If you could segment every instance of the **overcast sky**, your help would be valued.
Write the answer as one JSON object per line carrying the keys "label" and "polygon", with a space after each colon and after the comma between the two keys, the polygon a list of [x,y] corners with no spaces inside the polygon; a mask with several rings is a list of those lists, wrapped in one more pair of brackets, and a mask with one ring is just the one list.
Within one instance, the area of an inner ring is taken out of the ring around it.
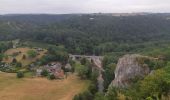
{"label": "overcast sky", "polygon": [[0,0],[0,14],[22,13],[50,13],[54,14],[77,13],[96,13],[100,12],[105,13],[115,13],[134,12],[170,12],[170,0]]}

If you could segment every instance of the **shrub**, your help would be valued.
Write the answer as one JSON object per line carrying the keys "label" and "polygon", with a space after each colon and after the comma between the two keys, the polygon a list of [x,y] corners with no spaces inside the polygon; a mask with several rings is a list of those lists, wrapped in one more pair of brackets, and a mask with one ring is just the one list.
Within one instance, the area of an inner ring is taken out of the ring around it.
{"label": "shrub", "polygon": [[26,59],[26,55],[24,54],[22,57],[22,59]]}
{"label": "shrub", "polygon": [[73,100],[93,100],[93,96],[89,91],[85,91],[85,92],[78,94],[74,96]]}
{"label": "shrub", "polygon": [[24,77],[24,73],[22,72],[18,72],[17,74],[17,78],[23,78]]}
{"label": "shrub", "polygon": [[86,58],[82,58],[80,61],[82,65],[85,65],[87,63],[87,59]]}
{"label": "shrub", "polygon": [[48,79],[52,80],[56,79],[55,78],[54,74],[49,74],[48,77]]}
{"label": "shrub", "polygon": [[17,63],[17,59],[15,58],[13,58],[12,63]]}
{"label": "shrub", "polygon": [[33,50],[29,50],[27,53],[29,57],[33,58],[37,56],[37,52]]}
{"label": "shrub", "polygon": [[22,63],[21,62],[17,62],[16,65],[16,67],[22,67]]}
{"label": "shrub", "polygon": [[48,74],[49,74],[47,70],[43,69],[45,70],[42,70],[41,75],[44,76],[48,76]]}
{"label": "shrub", "polygon": [[4,56],[2,55],[4,54],[0,54],[0,61],[2,61]]}

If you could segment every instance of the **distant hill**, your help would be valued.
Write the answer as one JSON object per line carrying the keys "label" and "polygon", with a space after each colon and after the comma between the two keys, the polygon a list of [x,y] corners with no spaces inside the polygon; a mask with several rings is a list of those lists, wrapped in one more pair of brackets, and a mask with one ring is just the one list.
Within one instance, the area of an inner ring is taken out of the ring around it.
{"label": "distant hill", "polygon": [[[170,19],[170,14],[166,13],[159,14],[141,13],[137,14],[132,14],[74,14],[52,15],[44,15],[46,14],[34,15],[28,14],[22,15],[18,14],[14,15],[0,15],[0,40],[9,40],[18,38],[24,40],[39,41],[54,44],[58,43],[65,45],[69,52],[74,53],[82,53],[80,54],[86,53],[91,54],[95,53],[95,54],[107,52],[111,52],[122,51],[122,49],[126,51],[133,51],[135,44],[143,45],[145,43],[157,42],[160,43],[163,41],[169,42],[170,36],[170,22],[169,17]],[[113,45],[112,49],[110,45]],[[114,49],[117,48],[118,50]]]}

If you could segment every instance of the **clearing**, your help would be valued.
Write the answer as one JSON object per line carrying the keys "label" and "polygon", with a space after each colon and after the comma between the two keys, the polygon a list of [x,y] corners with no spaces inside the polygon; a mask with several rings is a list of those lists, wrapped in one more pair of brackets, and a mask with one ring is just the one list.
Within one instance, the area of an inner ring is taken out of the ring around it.
{"label": "clearing", "polygon": [[[40,54],[38,55],[34,58],[29,58],[27,54],[27,51],[31,50],[35,50],[36,52],[36,49],[32,49],[27,47],[22,47],[24,48],[13,48],[6,51],[5,54],[9,56],[7,57],[9,58],[2,60],[7,63],[11,63],[13,58],[14,58],[12,55],[16,53],[18,53],[18,54],[14,57],[16,58],[18,62],[21,62],[23,66],[25,66],[35,61],[40,58],[44,55],[46,55],[44,54],[48,51],[44,49],[42,50],[44,51],[38,52]],[[23,55],[26,55],[27,56],[26,59],[22,59]],[[19,53],[17,52],[21,52]]]}
{"label": "clearing", "polygon": [[86,90],[90,83],[90,81],[84,80],[79,79],[78,77],[73,74],[68,76],[68,78],[63,80],[55,80],[51,81],[45,78],[29,78],[17,79],[15,75],[17,74],[12,74],[0,72],[0,96],[1,100],[72,100],[75,94],[79,93]]}

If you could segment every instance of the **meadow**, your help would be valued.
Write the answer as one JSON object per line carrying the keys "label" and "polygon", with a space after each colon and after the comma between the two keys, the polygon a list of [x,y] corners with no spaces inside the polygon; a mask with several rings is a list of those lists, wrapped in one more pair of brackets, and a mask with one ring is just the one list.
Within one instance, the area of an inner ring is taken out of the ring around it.
{"label": "meadow", "polygon": [[0,96],[1,100],[72,100],[72,99],[74,96],[75,95],[82,92],[86,90],[90,83],[90,81],[84,80],[79,79],[76,75],[72,74],[67,77],[67,79],[61,80],[54,80],[52,81],[45,78],[28,78],[18,79],[16,78],[16,74],[6,73],[0,72]]}
{"label": "meadow", "polygon": [[[33,62],[34,62],[39,59],[44,55],[46,55],[44,54],[48,51],[44,49],[43,51],[39,52],[38,51],[39,55],[37,55],[37,56],[33,58],[29,58],[27,54],[27,53],[29,50],[33,50],[37,51],[34,49],[26,47],[21,47],[23,48],[14,48],[10,49],[5,52],[5,55],[8,55],[8,58],[3,60],[4,62],[11,63],[14,57],[12,56],[14,53],[21,52],[17,55],[15,56],[17,57],[15,57],[17,61],[22,63],[23,67],[24,66],[31,64]],[[24,59],[22,58],[24,54],[25,56],[26,54],[26,59]]]}

